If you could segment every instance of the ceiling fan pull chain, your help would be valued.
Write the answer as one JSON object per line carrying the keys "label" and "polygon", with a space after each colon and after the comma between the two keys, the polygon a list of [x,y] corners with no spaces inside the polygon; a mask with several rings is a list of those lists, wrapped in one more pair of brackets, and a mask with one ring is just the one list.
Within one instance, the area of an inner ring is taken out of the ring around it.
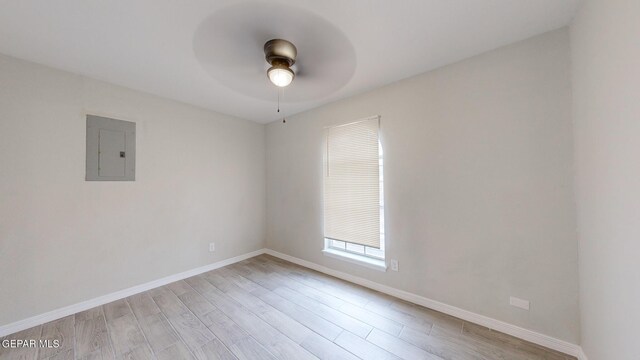
{"label": "ceiling fan pull chain", "polygon": [[[283,117],[282,122],[285,123],[286,123],[286,121],[284,111],[283,112]],[[283,87],[282,90],[282,94],[283,100],[284,102],[284,91],[285,91]]]}

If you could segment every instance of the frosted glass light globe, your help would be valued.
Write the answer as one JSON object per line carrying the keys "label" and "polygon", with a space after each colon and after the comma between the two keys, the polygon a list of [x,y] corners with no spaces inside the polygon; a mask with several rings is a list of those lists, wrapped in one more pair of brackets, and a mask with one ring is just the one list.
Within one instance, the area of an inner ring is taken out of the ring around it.
{"label": "frosted glass light globe", "polygon": [[267,73],[270,80],[273,84],[279,87],[285,87],[289,85],[293,80],[295,75],[293,71],[287,67],[281,66],[274,66],[269,69]]}

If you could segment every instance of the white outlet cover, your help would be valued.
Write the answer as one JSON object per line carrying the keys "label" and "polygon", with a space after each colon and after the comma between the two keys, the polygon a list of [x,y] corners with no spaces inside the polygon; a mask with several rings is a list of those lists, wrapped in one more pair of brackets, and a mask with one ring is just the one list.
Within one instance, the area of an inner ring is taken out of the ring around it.
{"label": "white outlet cover", "polygon": [[399,265],[398,260],[392,259],[390,260],[391,270],[394,271],[399,271]]}
{"label": "white outlet cover", "polygon": [[523,309],[528,311],[530,308],[530,302],[527,300],[522,299],[515,297],[510,297],[510,305]]}
{"label": "white outlet cover", "polygon": [[209,244],[209,250],[210,252],[214,252],[215,250],[215,242],[214,244],[213,242]]}

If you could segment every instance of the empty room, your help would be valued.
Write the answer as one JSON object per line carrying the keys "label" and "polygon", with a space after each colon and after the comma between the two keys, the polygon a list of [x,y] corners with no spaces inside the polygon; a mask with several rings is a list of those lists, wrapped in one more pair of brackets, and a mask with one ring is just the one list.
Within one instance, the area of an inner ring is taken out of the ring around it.
{"label": "empty room", "polygon": [[640,360],[640,0],[184,0],[8,0],[0,2],[0,360],[129,359],[322,360]]}

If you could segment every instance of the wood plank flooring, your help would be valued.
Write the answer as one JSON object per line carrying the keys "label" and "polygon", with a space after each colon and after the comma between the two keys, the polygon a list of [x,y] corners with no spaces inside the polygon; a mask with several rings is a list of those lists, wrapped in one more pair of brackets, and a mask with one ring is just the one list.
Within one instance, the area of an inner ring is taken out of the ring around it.
{"label": "wood plank flooring", "polygon": [[129,297],[8,336],[2,339],[59,340],[59,348],[40,348],[0,349],[0,359],[157,359],[166,360],[187,359],[293,359],[352,359],[511,360],[537,359],[565,360],[574,358],[453,317],[424,308],[263,254],[235,264]]}

